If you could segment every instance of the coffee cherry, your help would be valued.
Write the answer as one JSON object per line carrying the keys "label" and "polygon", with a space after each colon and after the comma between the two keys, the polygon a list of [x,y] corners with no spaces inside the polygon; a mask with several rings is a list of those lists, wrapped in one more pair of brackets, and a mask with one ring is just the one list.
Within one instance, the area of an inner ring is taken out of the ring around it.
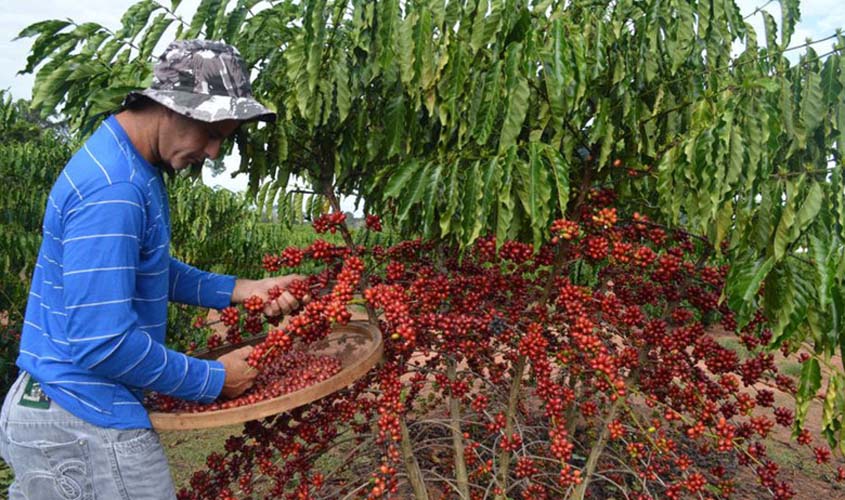
{"label": "coffee cherry", "polygon": [[345,223],[346,219],[346,215],[341,212],[331,213],[325,214],[315,219],[312,224],[316,233],[324,233],[328,231],[334,234],[339,226]]}
{"label": "coffee cherry", "polygon": [[227,326],[233,326],[237,324],[239,320],[239,312],[237,308],[229,306],[223,309],[220,313],[220,317],[223,324]]}
{"label": "coffee cherry", "polygon": [[283,265],[289,267],[296,267],[300,265],[302,261],[304,255],[303,251],[295,247],[288,247],[284,249],[279,257],[279,262]]}
{"label": "coffee cherry", "polygon": [[260,312],[264,309],[265,303],[263,299],[257,295],[253,295],[248,298],[243,302],[244,308],[248,311],[251,316]]}
{"label": "coffee cherry", "polygon": [[382,227],[380,218],[376,215],[367,214],[365,218],[365,223],[367,228],[372,231],[377,232],[382,232]]}
{"label": "coffee cherry", "polygon": [[262,267],[268,272],[276,272],[281,268],[282,264],[282,259],[278,255],[270,254],[266,254],[262,260]]}

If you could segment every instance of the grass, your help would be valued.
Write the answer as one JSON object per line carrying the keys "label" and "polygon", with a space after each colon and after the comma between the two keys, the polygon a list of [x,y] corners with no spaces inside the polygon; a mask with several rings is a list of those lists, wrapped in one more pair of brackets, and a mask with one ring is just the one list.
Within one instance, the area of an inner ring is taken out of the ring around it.
{"label": "grass", "polygon": [[161,432],[160,436],[162,444],[170,464],[171,471],[177,491],[183,487],[189,487],[190,478],[195,471],[203,468],[207,455],[215,451],[219,452],[223,450],[226,439],[231,435],[240,435],[243,426],[239,424],[220,428],[172,432]]}
{"label": "grass", "polygon": [[[176,490],[183,488],[190,488],[190,478],[195,471],[205,469],[206,457],[213,452],[223,453],[226,439],[231,435],[241,435],[243,424],[237,424],[231,426],[209,429],[160,433],[161,441],[168,459]],[[347,442],[321,455],[316,461],[314,470],[328,473],[343,465],[350,459],[353,465],[370,465],[369,456],[361,447],[356,450],[356,442]],[[273,482],[265,478],[259,478],[254,482],[256,494],[268,492]],[[0,470],[0,478],[2,478],[2,470]]]}
{"label": "grass", "polygon": [[750,359],[751,355],[747,348],[738,340],[734,338],[728,337],[718,338],[717,342],[723,347],[730,350],[736,352],[740,360]]}
{"label": "grass", "polygon": [[14,475],[10,467],[0,458],[0,494],[5,494],[7,491],[13,480]]}
{"label": "grass", "polygon": [[797,362],[784,362],[779,365],[779,371],[782,373],[795,378],[799,378],[802,370],[802,365]]}

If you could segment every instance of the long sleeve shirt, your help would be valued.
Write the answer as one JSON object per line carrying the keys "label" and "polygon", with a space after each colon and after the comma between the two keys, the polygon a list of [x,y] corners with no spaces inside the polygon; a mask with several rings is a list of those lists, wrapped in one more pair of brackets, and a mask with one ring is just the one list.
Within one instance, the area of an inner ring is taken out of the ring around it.
{"label": "long sleeve shirt", "polygon": [[66,410],[92,424],[119,429],[150,428],[150,422],[142,403],[144,391],[151,390],[189,400],[211,402],[220,394],[226,374],[220,362],[195,359],[165,347],[168,301],[218,308],[229,306],[235,278],[201,271],[171,258],[169,205],[161,172],[139,154],[116,119],[110,116],[65,166],[50,192],[43,223],[43,239],[35,267],[27,305],[17,365],[39,382],[46,394]]}

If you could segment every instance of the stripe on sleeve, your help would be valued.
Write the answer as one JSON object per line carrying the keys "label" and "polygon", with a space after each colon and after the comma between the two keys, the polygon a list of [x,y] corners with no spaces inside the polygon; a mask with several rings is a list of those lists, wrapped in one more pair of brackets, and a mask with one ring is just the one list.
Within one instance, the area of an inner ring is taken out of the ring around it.
{"label": "stripe on sleeve", "polygon": [[87,367],[88,369],[92,369],[103,362],[111,356],[122,344],[128,336],[127,334],[124,334],[117,344],[107,353],[101,359]]}
{"label": "stripe on sleeve", "polygon": [[189,369],[189,364],[188,360],[186,356],[181,356],[182,359],[184,359],[185,365],[185,369],[181,379],[177,385],[172,389],[168,392],[174,392],[180,388],[184,382],[186,380]]}
{"label": "stripe on sleeve", "polygon": [[88,154],[94,161],[98,166],[104,174],[106,178],[109,185],[112,185],[112,181],[106,170],[99,160],[95,157],[88,147],[87,142],[82,146]]}
{"label": "stripe on sleeve", "polygon": [[121,377],[139,365],[148,355],[153,345],[153,340],[147,332],[143,332],[146,336],[148,340],[148,345],[146,349],[136,362],[123,371],[116,375],[113,376],[116,378]]}
{"label": "stripe on sleeve", "polygon": [[168,361],[167,349],[163,345],[157,344],[162,348],[164,355],[164,361],[162,365],[161,371],[149,381],[144,386],[150,386],[160,378],[163,373],[165,373]]}
{"label": "stripe on sleeve", "polygon": [[106,233],[102,234],[87,235],[70,238],[63,240],[63,244],[70,242],[89,239],[93,239],[113,237],[122,237],[129,238],[137,240],[138,239],[137,235],[128,234],[120,233]]}
{"label": "stripe on sleeve", "polygon": [[129,302],[133,300],[131,297],[126,299],[119,299],[115,300],[98,302],[90,303],[86,303],[70,306],[66,306],[66,309],[75,309],[89,307],[94,307],[102,305],[108,305],[113,304],[124,303]]}
{"label": "stripe on sleeve", "polygon": [[95,268],[83,269],[70,271],[66,271],[62,274],[65,276],[88,273],[97,272],[101,272],[121,270],[134,270],[137,268],[133,266],[118,266],[116,267],[111,267]]}
{"label": "stripe on sleeve", "polygon": [[80,200],[84,199],[80,192],[73,182],[72,180],[67,173],[66,169],[62,172],[65,177],[66,177],[72,188],[73,188]]}

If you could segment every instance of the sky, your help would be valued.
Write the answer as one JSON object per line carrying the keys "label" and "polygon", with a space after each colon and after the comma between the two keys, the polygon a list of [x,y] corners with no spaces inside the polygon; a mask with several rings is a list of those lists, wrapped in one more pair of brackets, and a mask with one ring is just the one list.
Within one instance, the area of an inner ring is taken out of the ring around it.
{"label": "sky", "polygon": [[[32,75],[17,75],[16,73],[25,67],[27,55],[34,38],[29,38],[13,41],[19,32],[29,24],[47,19],[72,19],[77,22],[96,22],[112,30],[119,29],[121,15],[136,1],[130,0],[42,0],[36,1],[0,0],[0,82],[0,89],[9,90],[15,98],[31,98]],[[808,39],[818,40],[833,34],[837,28],[845,28],[845,8],[842,0],[806,0],[800,3],[801,19],[797,26],[790,45],[800,45]],[[238,157],[226,158],[227,172],[212,178],[205,172],[204,182],[211,186],[222,186],[234,191],[245,189],[247,179],[244,174],[231,179],[230,173],[238,163]],[[744,16],[752,14],[757,7],[763,6],[780,25],[780,5],[777,1],[757,0],[737,0]],[[201,0],[184,0],[176,11],[189,18]],[[759,43],[763,43],[762,15],[756,14],[746,20],[757,30]],[[833,40],[814,46],[819,55],[831,50]],[[159,54],[171,37],[166,32],[154,54]],[[789,57],[796,58],[802,51],[792,51]],[[168,0],[158,0],[164,3]]]}

